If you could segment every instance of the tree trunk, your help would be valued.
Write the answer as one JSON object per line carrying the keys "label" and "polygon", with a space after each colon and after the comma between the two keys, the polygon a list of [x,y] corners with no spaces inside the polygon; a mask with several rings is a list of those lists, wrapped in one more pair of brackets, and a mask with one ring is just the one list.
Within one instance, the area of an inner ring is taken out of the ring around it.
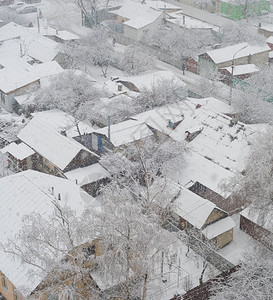
{"label": "tree trunk", "polygon": [[147,292],[147,286],[148,278],[148,274],[146,271],[144,278],[143,289],[142,300],[146,300]]}

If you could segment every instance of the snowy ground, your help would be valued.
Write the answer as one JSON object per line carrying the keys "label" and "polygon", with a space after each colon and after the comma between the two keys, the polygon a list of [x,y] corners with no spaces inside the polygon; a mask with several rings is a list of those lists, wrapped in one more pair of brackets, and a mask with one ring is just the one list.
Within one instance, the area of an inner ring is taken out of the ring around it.
{"label": "snowy ground", "polygon": [[240,230],[239,225],[240,215],[239,213],[232,216],[232,218],[236,223],[236,227],[234,229],[233,241],[228,245],[219,251],[219,255],[220,254],[229,261],[235,265],[236,265],[244,261],[244,253],[249,250],[251,250],[254,246],[258,245],[262,245],[257,241],[244,232],[245,231]]}

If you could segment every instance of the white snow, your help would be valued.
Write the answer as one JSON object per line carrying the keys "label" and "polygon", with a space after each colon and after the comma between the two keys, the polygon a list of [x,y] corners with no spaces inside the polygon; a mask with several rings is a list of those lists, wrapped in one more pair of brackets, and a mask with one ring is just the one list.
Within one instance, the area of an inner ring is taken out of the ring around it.
{"label": "white snow", "polygon": [[57,131],[53,129],[47,123],[37,119],[35,117],[19,132],[18,137],[21,140],[37,152],[62,170],[70,163],[81,150],[84,150],[98,157],[95,153],[93,153],[79,143],[72,139],[61,134]]}
{"label": "white snow", "polygon": [[[110,130],[110,140],[112,144],[116,147],[137,141],[141,139],[149,137],[153,135],[153,133],[148,127],[146,124],[137,122],[132,120],[128,120],[117,124],[111,125]],[[108,126],[101,129],[95,131],[98,133],[104,135],[108,138]]]}
{"label": "white snow", "polygon": [[181,192],[178,198],[174,202],[171,210],[181,217],[187,221],[196,228],[201,229],[207,219],[213,210],[217,206],[209,201],[201,197],[187,189],[181,186]]}
{"label": "white snow", "polygon": [[25,144],[23,143],[17,144],[13,142],[12,143],[8,145],[0,150],[3,153],[9,153],[17,159],[22,160],[34,154],[35,152],[29,147]]}
{"label": "white snow", "polygon": [[[52,202],[60,193],[61,197],[60,205],[68,205],[75,210],[78,215],[81,214],[84,208],[91,207],[98,210],[100,207],[99,203],[92,197],[70,181],[61,178],[30,170],[29,170],[5,177],[0,179],[0,189],[1,193],[0,202],[1,207],[0,214],[0,221],[1,229],[0,242],[4,244],[8,242],[8,240],[16,237],[20,230],[22,225],[22,219],[26,214],[39,213],[45,218],[53,212],[54,206]],[[22,265],[21,261],[6,253],[0,247],[0,269],[26,298],[43,279],[36,275],[38,270],[33,265]],[[30,271],[33,271],[32,276],[28,276]],[[52,193],[54,187],[54,193]]]}
{"label": "white snow", "polygon": [[[58,109],[51,109],[53,110],[49,110],[32,114],[35,118],[37,120],[40,122],[47,124],[49,126],[54,130],[59,132],[65,131],[67,135],[67,137],[73,138],[74,137],[79,136],[79,133],[76,126],[76,121],[74,117]],[[89,125],[85,123],[80,121],[79,123],[78,121],[78,127],[81,134],[85,134],[94,132],[95,130],[94,128]]]}
{"label": "white snow", "polygon": [[248,43],[244,42],[246,43],[242,43],[218,49],[208,51],[207,53],[213,61],[217,64],[225,62],[232,61],[233,57],[236,52],[236,59],[243,57],[247,57],[250,53],[252,55],[268,51],[270,51],[270,47],[266,44],[261,45],[259,44],[252,45]]}
{"label": "white snow", "polygon": [[[252,64],[247,64],[243,65],[238,65],[234,66],[233,74],[234,76],[239,75],[254,73],[255,73],[259,72],[259,68],[256,65]],[[227,68],[222,68],[226,70],[231,74],[232,72],[232,68],[230,67],[225,67]],[[221,70],[220,68],[219,70]]]}
{"label": "white snow", "polygon": [[135,76],[131,76],[120,78],[116,81],[119,82],[130,82],[134,84],[140,92],[144,89],[153,90],[154,86],[159,84],[163,81],[167,80],[171,80],[175,85],[180,86],[186,88],[187,86],[181,79],[176,76],[173,72],[169,71],[149,71]]}
{"label": "white snow", "polygon": [[220,28],[212,24],[202,21],[198,19],[193,18],[183,14],[183,12],[175,12],[171,13],[168,13],[168,14],[171,18],[166,19],[166,21],[181,27],[189,29],[208,29],[218,31],[220,30]]}
{"label": "white snow", "polygon": [[75,169],[64,174],[69,180],[71,180],[81,186],[85,185],[89,183],[95,182],[101,179],[105,178],[110,177],[110,173],[98,163],[82,168]]}
{"label": "white snow", "polygon": [[[260,226],[273,233],[273,219],[271,214],[268,214],[266,215],[263,213],[264,207],[260,208],[261,209],[252,207],[254,206],[250,206],[246,208],[245,208],[240,214],[254,223],[255,223]],[[267,207],[267,211],[269,211],[273,212],[273,205],[271,205]]]}
{"label": "white snow", "polygon": [[162,12],[156,10],[151,8],[147,5],[131,0],[126,0],[120,9],[112,11],[111,12],[123,18],[128,19],[124,24],[135,28],[138,29],[143,27],[154,22],[162,13]]}
{"label": "white snow", "polygon": [[212,224],[207,226],[202,232],[206,238],[207,238],[210,240],[227,231],[235,227],[236,226],[235,223],[231,217],[226,217]]}

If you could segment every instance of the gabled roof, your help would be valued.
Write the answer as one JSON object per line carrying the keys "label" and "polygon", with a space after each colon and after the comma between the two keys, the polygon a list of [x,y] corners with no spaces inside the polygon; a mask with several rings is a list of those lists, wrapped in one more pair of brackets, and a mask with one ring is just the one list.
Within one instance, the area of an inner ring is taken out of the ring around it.
{"label": "gabled roof", "polygon": [[130,82],[134,84],[140,92],[144,89],[152,90],[155,86],[159,84],[163,81],[172,80],[174,85],[179,86],[186,88],[188,86],[183,81],[172,72],[170,71],[148,71],[135,76],[121,77],[116,81],[119,82]]}
{"label": "gabled roof", "polygon": [[20,160],[22,160],[34,154],[35,152],[29,147],[25,144],[23,143],[17,144],[13,142],[12,143],[1,149],[0,150],[3,153],[9,153],[16,158]]}
{"label": "gabled roof", "polygon": [[250,54],[252,55],[268,51],[270,51],[270,48],[266,43],[261,45],[260,44],[250,45],[249,43],[245,42],[246,43],[242,43],[230,46],[223,48],[211,50],[206,53],[213,61],[217,64],[225,62],[232,61],[234,54],[236,53],[235,59],[241,58],[242,57],[246,57]]}
{"label": "gabled roof", "polygon": [[7,94],[18,89],[33,83],[41,79],[42,78],[61,73],[63,70],[57,62],[53,61],[51,62],[43,63],[38,65],[32,66],[30,65],[26,67],[18,66],[4,68],[0,70],[0,90]]}
{"label": "gabled roof", "polygon": [[20,132],[18,135],[18,138],[41,155],[51,162],[56,166],[62,170],[72,161],[81,150],[83,150],[90,153],[97,157],[99,156],[90,151],[79,143],[72,139],[63,135],[57,131],[53,129],[50,125],[34,117]]}
{"label": "gabled roof", "polygon": [[210,240],[220,235],[221,234],[226,232],[231,229],[235,227],[236,225],[232,218],[228,216],[212,224],[207,226],[206,228],[202,230],[202,232],[206,238]]}
{"label": "gabled roof", "polygon": [[204,224],[209,216],[216,207],[216,205],[209,201],[201,197],[187,189],[181,186],[181,192],[178,198],[174,202],[171,210],[184,219],[196,228],[201,229]]}
{"label": "gabled roof", "polygon": [[85,167],[76,169],[75,169],[65,173],[64,175],[70,180],[71,180],[81,186],[85,185],[89,183],[95,182],[101,179],[105,178],[110,177],[110,173],[103,167],[98,163]]}
{"label": "gabled roof", "polygon": [[250,142],[257,132],[251,126],[238,122],[232,126],[232,118],[220,113],[215,112],[208,109],[204,106],[198,107],[190,101],[186,100],[181,101],[181,108],[184,112],[184,120],[170,133],[170,137],[177,141],[184,141],[187,135],[186,131],[191,132],[191,129],[200,127],[202,130],[197,136],[188,143],[187,147],[197,153],[228,170],[235,171],[242,171],[244,167],[246,157],[247,157],[250,150]]}
{"label": "gabled roof", "polygon": [[0,41],[11,40],[9,39],[20,38],[23,52],[27,55],[41,62],[46,62],[51,61],[55,58],[59,51],[58,48],[58,43],[50,39],[45,37],[37,32],[35,32],[26,27],[17,24],[12,22],[11,22],[6,25],[0,28]]}
{"label": "gabled roof", "polygon": [[161,11],[158,11],[150,7],[146,4],[142,4],[138,2],[131,0],[127,0],[122,6],[119,10],[110,11],[115,14],[124,18],[128,19],[128,21],[124,22],[124,24],[137,29],[141,28],[149,24],[154,22],[162,13]]}
{"label": "gabled roof", "polygon": [[[54,187],[55,198],[60,193],[61,197],[60,204],[62,206],[68,205],[76,211],[77,215],[81,214],[85,207],[91,207],[100,210],[100,204],[92,197],[75,184],[68,180],[35,171],[29,170],[5,177],[0,178],[0,189],[1,193],[0,202],[0,226],[1,228],[0,243],[5,244],[10,239],[14,239],[21,229],[22,223],[22,219],[26,214],[39,213],[45,218],[53,212],[54,206],[51,202],[55,199],[52,193]],[[18,291],[22,293],[25,297],[31,293],[41,281],[41,277],[37,275],[38,271],[34,266],[28,265],[22,265],[21,261],[2,251],[0,246],[0,269],[15,286]],[[29,272],[33,275],[29,278]]]}
{"label": "gabled roof", "polygon": [[[80,135],[76,127],[76,122],[75,118],[71,115],[58,109],[53,109],[51,110],[44,111],[32,114],[35,118],[37,120],[40,122],[47,124],[54,130],[60,133],[64,130],[66,132],[67,136],[72,138]],[[89,125],[81,121],[77,123],[81,134],[85,134],[94,132],[95,130],[94,128]]]}
{"label": "gabled roof", "polygon": [[[150,130],[146,124],[137,122],[133,120],[129,120],[116,124],[110,126],[110,140],[112,144],[116,147],[128,144],[141,139],[152,136],[153,132]],[[95,131],[98,133],[104,135],[108,138],[108,126]]]}

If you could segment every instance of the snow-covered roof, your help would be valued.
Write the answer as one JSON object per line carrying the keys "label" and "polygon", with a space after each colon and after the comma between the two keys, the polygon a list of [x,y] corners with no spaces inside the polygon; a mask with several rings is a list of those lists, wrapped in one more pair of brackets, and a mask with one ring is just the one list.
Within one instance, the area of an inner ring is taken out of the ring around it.
{"label": "snow-covered roof", "polygon": [[[75,137],[80,135],[78,131],[76,126],[76,122],[75,118],[67,113],[62,111],[58,109],[54,109],[50,110],[40,112],[31,114],[35,117],[35,119],[41,122],[45,123],[49,126],[54,130],[60,133],[63,131],[67,131],[66,132],[67,137]],[[94,128],[89,125],[85,123],[80,121],[79,123],[78,121],[78,127],[81,134],[90,133],[94,132],[95,130]]]}
{"label": "snow-covered roof", "polygon": [[209,216],[216,207],[216,205],[209,201],[201,197],[187,189],[181,186],[181,192],[178,198],[174,202],[171,210],[184,219],[196,228],[201,229],[204,224]]}
{"label": "snow-covered roof", "polygon": [[[51,27],[46,26],[46,27],[41,26],[40,29],[40,34],[44,36],[55,36],[59,38],[64,41],[70,41],[80,39],[80,37],[66,30],[58,30]],[[36,27],[32,27],[28,29],[33,32],[36,33],[38,32],[38,28]]]}
{"label": "snow-covered roof", "polygon": [[265,213],[264,208],[263,206],[261,209],[251,206],[248,207],[243,210],[240,214],[251,221],[273,233],[273,222],[272,213],[269,212],[272,212],[273,210],[273,205],[267,207],[267,211],[268,213]]}
{"label": "snow-covered roof", "polygon": [[30,65],[26,67],[19,66],[10,68],[8,67],[0,70],[0,89],[5,93],[9,93],[16,90],[16,89],[21,88],[37,81],[45,77],[58,74],[62,72],[63,70],[60,65],[56,61],[49,62],[40,64],[33,66]]}
{"label": "snow-covered roof", "polygon": [[165,10],[177,10],[181,11],[181,7],[177,6],[176,6],[165,1],[156,0],[145,0],[145,4],[150,7],[156,10],[160,10],[164,11]]}
{"label": "snow-covered roof", "polygon": [[52,61],[55,58],[59,51],[58,48],[58,43],[48,38],[47,38],[40,34],[31,30],[27,27],[22,26],[12,22],[11,22],[6,25],[0,28],[0,41],[4,41],[16,38],[19,38],[22,45],[22,50],[24,54],[42,62]]}
{"label": "snow-covered roof", "polygon": [[196,105],[187,100],[181,101],[181,109],[184,113],[184,120],[170,133],[170,137],[177,141],[184,141],[187,136],[186,131],[191,132],[191,129],[196,128],[203,128],[201,132],[193,139],[188,143],[187,147],[193,151],[196,152],[215,163],[231,171],[242,171],[244,167],[246,157],[247,157],[250,150],[250,144],[249,144],[257,131],[249,126],[240,122],[238,122],[232,126],[231,125],[232,118],[229,117],[223,114],[211,111],[204,106],[197,108]]}
{"label": "snow-covered roof", "polygon": [[17,68],[4,68],[0,70],[0,90],[6,94],[28,85],[35,82],[39,80],[39,77],[34,72],[28,71],[19,67]]}
{"label": "snow-covered roof", "polygon": [[63,72],[64,71],[62,67],[55,61],[51,61],[47,62],[40,64],[33,65],[32,72],[36,74],[39,79],[43,78],[44,77],[55,75]]}
{"label": "snow-covered roof", "polygon": [[[244,65],[238,65],[234,66],[233,74],[234,76],[239,75],[254,73],[259,72],[259,68],[256,65],[252,64],[246,64]],[[227,67],[222,69],[226,69],[231,75],[232,71],[232,67]]]}
{"label": "snow-covered roof", "polygon": [[29,146],[37,152],[62,170],[70,163],[81,150],[91,153],[95,156],[98,156],[89,150],[73,139],[65,136],[60,133],[52,128],[48,123],[38,119],[34,118],[18,133],[18,138]]}
{"label": "snow-covered roof", "polygon": [[117,82],[130,82],[134,84],[140,91],[140,92],[145,88],[151,90],[152,90],[155,85],[159,84],[163,81],[168,80],[172,80],[174,85],[183,87],[187,88],[187,85],[171,71],[150,71],[134,76],[122,77],[117,80]]}
{"label": "snow-covered roof", "polygon": [[212,224],[207,226],[202,232],[205,236],[206,238],[210,240],[220,235],[221,234],[226,232],[231,229],[235,227],[236,225],[232,218],[228,216],[228,217],[222,219]]}
{"label": "snow-covered roof", "polygon": [[221,184],[223,184],[225,180],[227,180],[233,177],[234,173],[226,169],[220,165],[191,150],[188,150],[184,156],[184,164],[182,170],[178,170],[171,177],[174,181],[178,182],[183,186],[187,186],[192,185],[196,182],[198,182],[217,193],[226,198],[230,195],[221,188]]}
{"label": "snow-covered roof", "polygon": [[[112,144],[116,147],[123,145],[152,136],[154,134],[153,133],[146,124],[137,122],[133,120],[129,120],[117,124],[111,125],[110,130],[110,140]],[[108,126],[105,127],[101,129],[97,130],[96,131],[96,132],[103,135],[108,136]]]}
{"label": "snow-covered roof", "polygon": [[262,23],[261,26],[259,26],[260,29],[265,30],[271,32],[273,32],[273,24],[267,23]]}
{"label": "snow-covered roof", "polygon": [[211,50],[207,52],[207,55],[217,64],[229,61],[233,61],[232,60],[235,54],[235,59],[241,58],[242,57],[246,57],[250,54],[252,55],[268,51],[270,51],[270,47],[266,44],[261,45],[259,44],[252,45],[246,42],[234,45],[223,48]]}
{"label": "snow-covered roof", "polygon": [[75,169],[64,174],[69,180],[71,180],[81,186],[91,183],[104,178],[110,177],[110,173],[98,163],[82,168]]}
{"label": "snow-covered roof", "polygon": [[[5,244],[11,239],[14,239],[21,229],[22,223],[22,219],[26,214],[39,213],[45,218],[49,216],[54,211],[54,206],[52,203],[54,197],[52,193],[53,189],[56,198],[60,192],[61,198],[60,205],[69,205],[78,215],[82,213],[85,207],[91,207],[95,209],[100,209],[100,204],[92,197],[75,184],[68,180],[31,170],[29,170],[5,177],[0,178],[0,192],[1,190],[0,204],[1,208],[0,213],[0,224],[1,228],[0,243]],[[25,298],[35,289],[42,279],[38,274],[37,269],[31,265],[22,265],[20,260],[13,257],[9,254],[3,251],[0,246],[0,269],[14,285],[18,291],[22,293]],[[28,276],[31,271],[32,277]],[[17,242],[20,243],[19,239]]]}
{"label": "snow-covered roof", "polygon": [[13,142],[12,143],[1,149],[0,150],[3,153],[9,153],[16,158],[20,160],[22,160],[34,154],[35,152],[29,147],[25,144],[23,143],[17,144]]}
{"label": "snow-covered roof", "polygon": [[166,19],[166,21],[176,25],[182,27],[189,29],[209,29],[217,31],[221,30],[220,29],[220,28],[214,25],[200,20],[195,18],[190,17],[186,15],[183,15],[183,12],[173,12],[167,14],[171,17],[170,19]]}
{"label": "snow-covered roof", "polygon": [[159,18],[162,13],[161,11],[158,11],[150,7],[146,4],[142,4],[138,2],[131,0],[126,0],[120,9],[116,10],[110,12],[113,13],[124,18],[128,19],[129,20],[123,23],[131,27],[138,29],[143,27],[154,22],[157,18]]}
{"label": "snow-covered roof", "polygon": [[173,104],[168,106],[159,107],[155,109],[151,110],[132,116],[131,120],[132,119],[138,122],[147,124],[149,126],[167,135],[171,133],[174,130],[168,126],[170,121],[173,123],[175,123],[183,120],[183,111],[180,106],[180,105]]}
{"label": "snow-covered roof", "polygon": [[268,43],[273,44],[273,36],[271,36],[265,41]]}
{"label": "snow-covered roof", "polygon": [[234,114],[236,111],[234,107],[230,105],[229,105],[223,101],[213,97],[201,98],[200,99],[194,98],[189,98],[188,96],[187,101],[195,105],[201,105],[202,107],[214,112],[218,113],[227,114]]}

